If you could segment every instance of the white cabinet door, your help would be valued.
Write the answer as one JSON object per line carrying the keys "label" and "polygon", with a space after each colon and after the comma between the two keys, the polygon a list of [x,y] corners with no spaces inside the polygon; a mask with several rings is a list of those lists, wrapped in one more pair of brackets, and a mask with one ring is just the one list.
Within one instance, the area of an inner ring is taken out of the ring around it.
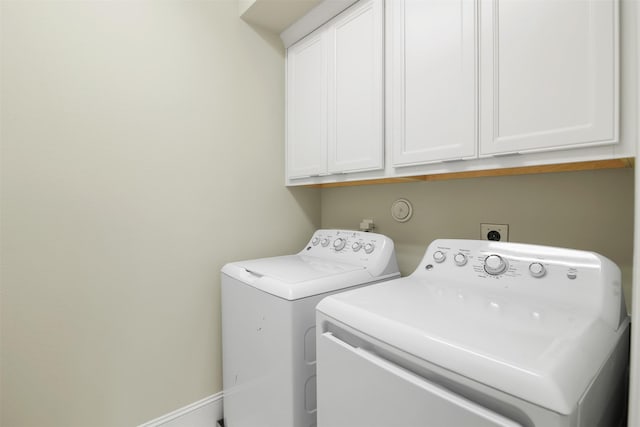
{"label": "white cabinet door", "polygon": [[336,18],[329,28],[330,44],[333,48],[330,56],[328,136],[328,169],[330,173],[337,173],[379,169],[383,167],[383,119],[383,0],[366,0],[358,3]]}
{"label": "white cabinet door", "polygon": [[476,31],[476,0],[395,0],[388,5],[390,29],[390,84],[391,115],[390,119],[394,167],[448,160],[476,157],[477,138]]}
{"label": "white cabinet door", "polygon": [[486,155],[566,148],[617,142],[618,114],[618,13],[616,0],[481,0],[480,15],[480,68],[481,82],[480,101],[480,155]]}
{"label": "white cabinet door", "polygon": [[327,33],[322,31],[316,31],[287,50],[287,140],[286,144],[287,166],[287,177],[296,178],[325,174],[327,169],[327,83],[328,67],[327,56],[328,42]]}

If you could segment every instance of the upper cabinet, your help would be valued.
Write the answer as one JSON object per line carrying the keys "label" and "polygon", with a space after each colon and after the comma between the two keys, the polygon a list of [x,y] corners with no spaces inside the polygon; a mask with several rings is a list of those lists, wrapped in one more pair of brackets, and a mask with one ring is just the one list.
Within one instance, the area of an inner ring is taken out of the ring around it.
{"label": "upper cabinet", "polygon": [[477,31],[476,4],[473,0],[393,0],[387,2],[390,24],[388,57],[390,73],[390,87],[387,93],[390,98],[389,120],[394,166],[401,166],[475,157],[477,144],[476,120],[477,108],[476,35]]}
{"label": "upper cabinet", "polygon": [[320,28],[287,49],[287,124],[286,128],[287,150],[287,175],[289,179],[330,174],[382,169],[384,144],[383,77],[383,4],[381,0],[365,0],[357,3]]}
{"label": "upper cabinet", "polygon": [[618,27],[616,2],[606,0],[394,0],[388,3],[390,34],[388,54],[391,73],[388,95],[391,99],[389,117],[393,165],[398,167],[488,156],[570,148],[618,142]]}
{"label": "upper cabinet", "polygon": [[369,180],[627,158],[635,155],[638,109],[635,88],[639,81],[635,58],[638,47],[636,14],[617,10],[632,7],[631,3],[617,0],[385,0],[360,0],[296,43],[287,50],[287,183],[291,185]]}
{"label": "upper cabinet", "polygon": [[598,144],[614,143],[618,141],[618,17],[617,2],[607,0],[481,0],[480,7],[480,154],[487,155],[576,147]]}

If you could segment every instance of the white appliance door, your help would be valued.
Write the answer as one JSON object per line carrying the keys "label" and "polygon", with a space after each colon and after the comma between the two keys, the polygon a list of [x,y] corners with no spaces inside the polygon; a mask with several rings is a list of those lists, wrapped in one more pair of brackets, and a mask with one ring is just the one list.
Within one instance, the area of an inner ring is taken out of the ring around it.
{"label": "white appliance door", "polygon": [[317,346],[317,371],[318,427],[387,427],[391,426],[414,427],[472,426],[477,427],[522,427],[521,425],[451,392],[375,354],[361,348],[352,346],[338,338],[328,331],[319,336]]}

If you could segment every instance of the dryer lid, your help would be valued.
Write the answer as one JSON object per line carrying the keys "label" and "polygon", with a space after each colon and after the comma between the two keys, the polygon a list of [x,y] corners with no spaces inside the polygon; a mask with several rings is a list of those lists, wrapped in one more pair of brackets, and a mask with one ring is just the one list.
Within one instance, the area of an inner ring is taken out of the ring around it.
{"label": "dryer lid", "polygon": [[[246,284],[279,297],[289,300],[293,300],[335,291],[383,279],[384,277],[374,278],[365,266],[348,264],[335,261],[329,261],[316,257],[299,254],[236,262],[223,266],[222,273],[241,281]],[[389,276],[398,276],[397,273]]]}
{"label": "dryer lid", "polygon": [[620,338],[628,333],[628,318],[618,331],[613,331],[601,320],[565,307],[553,307],[538,301],[512,299],[506,303],[487,295],[445,283],[429,282],[409,277],[330,296],[318,303],[317,310],[348,328],[354,329],[413,356],[522,399],[562,414],[570,413]]}

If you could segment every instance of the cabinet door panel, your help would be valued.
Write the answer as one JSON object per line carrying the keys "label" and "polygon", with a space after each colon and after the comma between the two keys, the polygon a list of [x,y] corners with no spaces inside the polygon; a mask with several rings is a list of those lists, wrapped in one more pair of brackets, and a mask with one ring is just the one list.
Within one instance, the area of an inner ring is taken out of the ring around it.
{"label": "cabinet door panel", "polygon": [[326,173],[327,123],[327,40],[325,32],[317,32],[312,34],[288,49],[287,56],[287,172],[288,178],[296,178]]}
{"label": "cabinet door panel", "polygon": [[484,0],[481,7],[481,138],[481,154],[491,154],[556,149],[592,144],[617,142],[618,88],[617,6],[614,0]]}
{"label": "cabinet door panel", "polygon": [[346,172],[379,169],[383,166],[383,31],[383,5],[381,0],[373,0],[359,3],[336,20],[330,31],[330,44],[334,47],[333,54],[330,59],[328,138],[328,172]]}
{"label": "cabinet door panel", "polygon": [[404,0],[392,2],[391,7],[391,110],[392,142],[394,147],[393,164],[398,166],[472,157],[476,156],[476,9],[474,0]]}

